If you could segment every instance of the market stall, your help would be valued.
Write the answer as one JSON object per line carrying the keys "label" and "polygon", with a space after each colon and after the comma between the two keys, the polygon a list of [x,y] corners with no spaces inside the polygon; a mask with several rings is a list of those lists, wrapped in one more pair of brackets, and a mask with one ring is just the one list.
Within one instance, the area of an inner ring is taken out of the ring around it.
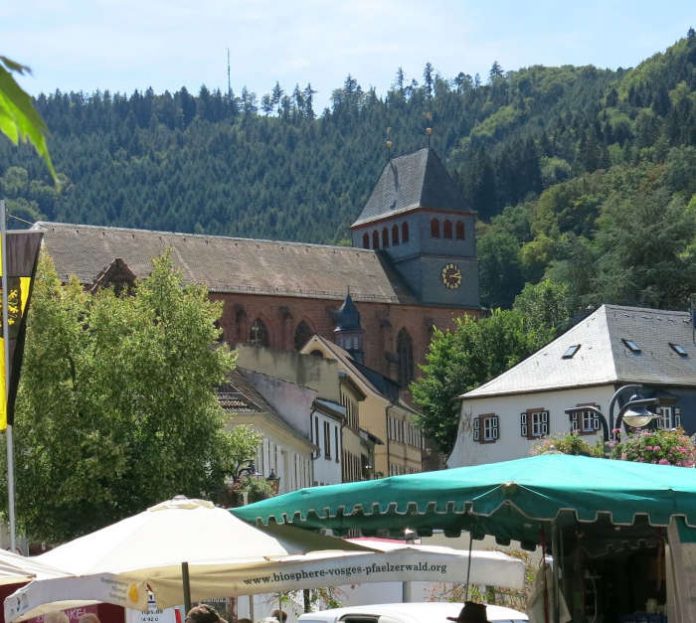
{"label": "market stall", "polygon": [[[696,622],[696,603],[683,586],[695,585],[694,566],[670,556],[668,532],[669,525],[681,527],[682,538],[689,538],[696,526],[696,471],[687,468],[555,454],[496,463],[301,490],[230,511],[239,517],[263,525],[287,523],[306,528],[328,528],[337,533],[358,529],[367,535],[400,534],[407,528],[425,536],[439,529],[452,536],[468,530],[476,539],[490,533],[502,544],[515,540],[529,548],[542,545],[555,556],[553,591],[564,593],[575,621],[592,620],[627,622],[636,611],[651,615],[659,623],[660,607],[670,613],[669,623]],[[550,620],[561,620],[557,607]]]}
{"label": "market stall", "polygon": [[463,576],[469,568],[476,581],[514,587],[523,585],[524,568],[520,561],[494,552],[472,556],[447,548],[422,548],[405,546],[389,551],[297,529],[291,526],[274,526],[257,529],[209,502],[178,497],[58,547],[36,559],[66,570],[70,576],[37,579],[5,599],[5,622],[23,620],[52,610],[99,602],[145,610],[151,594],[160,608],[216,597],[228,597],[348,584],[354,582],[377,582],[395,579],[439,580],[450,572]]}

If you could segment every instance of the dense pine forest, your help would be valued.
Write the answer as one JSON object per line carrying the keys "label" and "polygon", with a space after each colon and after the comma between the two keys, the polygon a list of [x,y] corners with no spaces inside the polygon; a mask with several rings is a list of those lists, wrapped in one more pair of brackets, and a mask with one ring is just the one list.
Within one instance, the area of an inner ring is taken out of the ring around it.
{"label": "dense pine forest", "polygon": [[183,88],[175,93],[56,93],[37,97],[36,106],[50,129],[50,149],[63,183],[58,192],[32,150],[0,142],[0,187],[11,214],[25,221],[48,220],[187,232],[346,244],[351,221],[357,216],[387,158],[430,144],[438,151],[479,218],[478,248],[483,304],[508,307],[525,283],[547,278],[570,284],[576,306],[608,302],[683,309],[696,288],[696,37],[691,28],[685,38],[632,69],[601,70],[591,66],[531,67],[508,73],[495,61],[488,75],[443,77],[428,63],[419,80],[409,80],[398,70],[392,87],[382,98],[349,75],[323,111],[315,110],[314,91],[310,84],[285,93],[278,83],[262,96],[247,91],[223,93],[202,87],[195,96]]}

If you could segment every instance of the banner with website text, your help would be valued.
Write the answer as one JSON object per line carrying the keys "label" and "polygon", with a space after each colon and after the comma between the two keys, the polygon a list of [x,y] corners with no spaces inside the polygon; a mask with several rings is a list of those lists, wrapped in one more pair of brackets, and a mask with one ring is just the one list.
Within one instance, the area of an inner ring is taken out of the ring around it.
{"label": "banner with website text", "polygon": [[[405,548],[383,553],[321,551],[274,560],[216,560],[203,563],[189,563],[189,582],[192,601],[256,594],[282,592],[312,588],[390,581],[411,581],[466,582],[469,563],[468,552],[453,550],[449,554]],[[98,601],[140,610],[147,609],[147,589],[153,592],[158,608],[181,604],[183,592],[180,563],[155,569],[124,573],[34,580],[5,599],[5,622],[9,623],[49,611],[56,602]],[[524,580],[524,563],[498,552],[473,552],[471,559],[470,575],[472,584],[522,588]]]}

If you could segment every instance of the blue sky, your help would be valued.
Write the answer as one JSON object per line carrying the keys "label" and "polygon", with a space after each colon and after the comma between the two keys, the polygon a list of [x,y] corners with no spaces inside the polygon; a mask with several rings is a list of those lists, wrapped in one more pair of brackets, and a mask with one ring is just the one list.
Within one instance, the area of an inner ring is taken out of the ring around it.
{"label": "blue sky", "polygon": [[631,67],[685,35],[690,25],[696,26],[696,1],[676,0],[660,2],[642,0],[559,2],[547,0],[196,0],[9,0],[0,7],[0,53],[30,66],[34,74],[19,81],[30,94],[56,91],[82,91],[88,94],[98,90],[127,93],[152,87],[156,93],[185,87],[196,94],[200,87],[227,89],[227,48],[230,52],[232,88],[238,95],[243,85],[260,96],[270,91],[277,80],[286,91],[310,83],[317,91],[318,108],[328,103],[332,89],[339,87],[350,72],[364,88],[374,86],[381,95],[392,85],[397,68],[402,66],[407,78],[421,80],[423,68],[428,60],[443,77],[451,78],[461,71],[484,78],[495,59],[507,71],[530,65],[594,64],[599,67]]}

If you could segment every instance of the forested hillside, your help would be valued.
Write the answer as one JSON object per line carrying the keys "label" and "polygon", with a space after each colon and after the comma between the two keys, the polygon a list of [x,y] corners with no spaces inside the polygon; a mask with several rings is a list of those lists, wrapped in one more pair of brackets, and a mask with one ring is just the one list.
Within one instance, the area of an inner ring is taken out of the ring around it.
{"label": "forested hillside", "polygon": [[[605,302],[684,308],[690,292],[695,292],[696,188],[696,36],[691,28],[686,37],[633,69],[612,71],[586,67],[532,67],[509,73],[494,62],[488,76],[441,76],[428,63],[420,81],[407,81],[400,69],[389,92],[381,98],[349,76],[324,111],[315,111],[311,85],[286,93],[277,84],[261,97],[247,91],[224,94],[201,87],[200,92],[109,94],[58,93],[39,97],[35,103],[51,130],[50,147],[56,167],[65,181],[58,193],[30,149],[13,149],[7,141],[0,143],[0,186],[11,213],[30,222],[39,219],[190,232],[333,243],[347,242],[349,224],[358,214],[389,153],[398,154],[427,145],[426,128],[433,128],[431,141],[461,185],[466,199],[480,215],[479,250],[483,304],[508,306],[526,282],[548,277],[570,284],[577,305]],[[384,145],[388,134],[393,146],[391,153]]]}

